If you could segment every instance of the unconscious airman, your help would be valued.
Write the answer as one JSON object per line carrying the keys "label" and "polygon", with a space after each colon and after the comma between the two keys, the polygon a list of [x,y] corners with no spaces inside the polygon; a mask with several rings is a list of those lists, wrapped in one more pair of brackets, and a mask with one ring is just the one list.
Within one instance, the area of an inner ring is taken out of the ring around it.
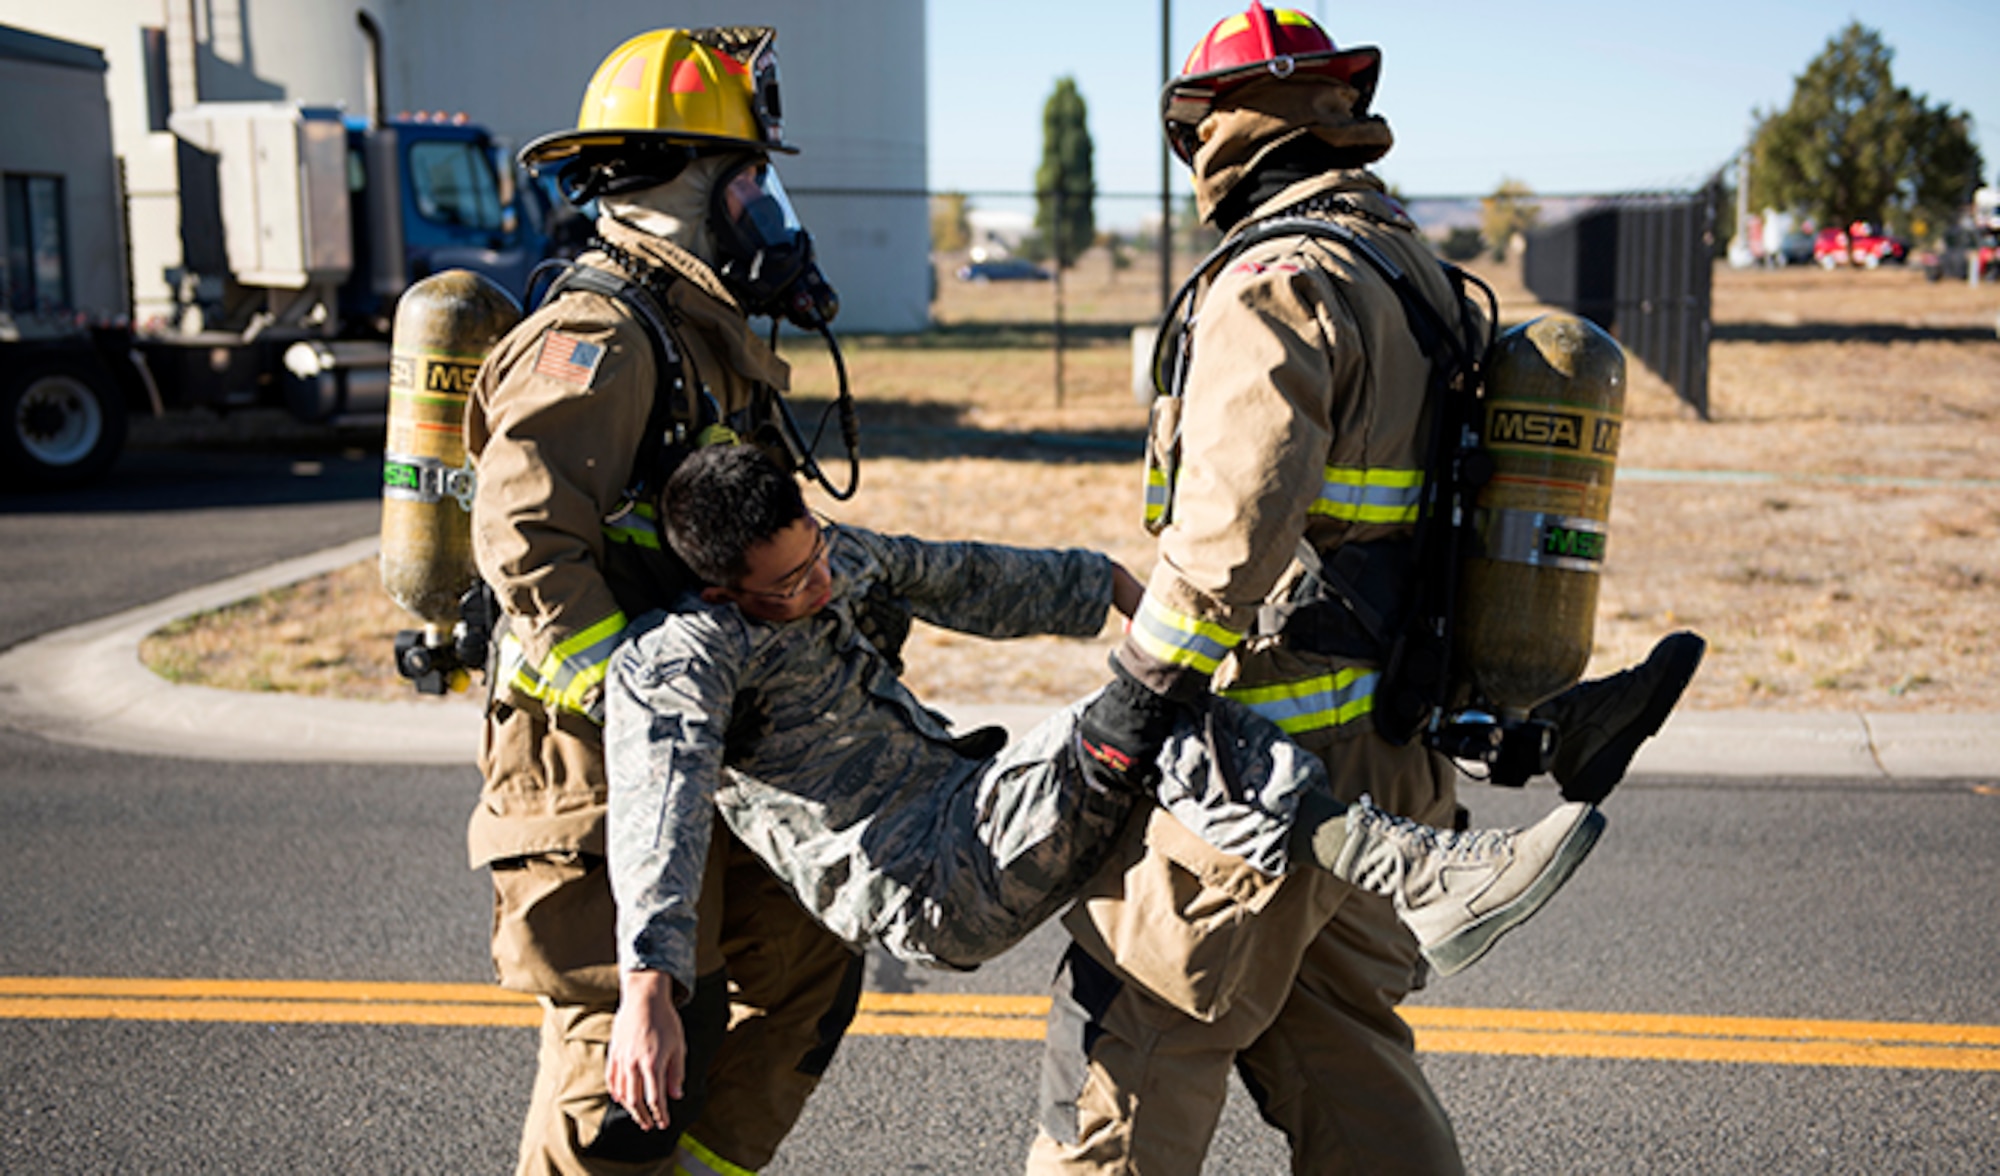
{"label": "unconscious airman", "polygon": [[[1391,899],[1441,973],[1462,968],[1551,897],[1587,854],[1604,821],[1593,806],[1571,802],[1528,829],[1449,832],[1334,799],[1322,764],[1261,717],[1230,701],[1163,710],[1125,730],[1099,731],[1080,721],[1089,699],[1058,712],[1012,747],[951,733],[855,624],[859,602],[886,598],[923,621],[982,637],[1095,636],[1113,604],[1128,614],[1141,591],[1128,572],[1100,553],[921,541],[822,522],[808,511],[794,479],[745,444],[698,450],[668,483],[664,524],[671,546],[710,587],[640,627],[614,659],[607,691],[610,868],[617,905],[622,994],[607,1067],[612,1093],[643,1126],[665,1125],[688,1062],[676,999],[685,999],[695,980],[696,916],[717,813],[820,921],[857,947],[873,939],[903,960],[966,970],[1006,950],[1069,902],[1103,861],[1134,812],[1155,802],[1203,840],[1266,874],[1313,867]],[[1115,679],[1105,691],[1143,689]]]}

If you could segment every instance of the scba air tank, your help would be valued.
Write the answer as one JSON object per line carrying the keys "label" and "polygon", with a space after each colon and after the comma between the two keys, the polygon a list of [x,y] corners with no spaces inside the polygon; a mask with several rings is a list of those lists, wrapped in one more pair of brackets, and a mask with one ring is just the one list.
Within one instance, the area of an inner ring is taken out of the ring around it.
{"label": "scba air tank", "polygon": [[398,302],[393,326],[389,409],[384,457],[384,493],[380,565],[381,583],[392,599],[426,625],[425,645],[441,646],[459,618],[460,601],[478,578],[471,551],[470,519],[474,482],[464,445],[463,426],[468,395],[485,354],[522,318],[519,304],[492,280],[470,271],[450,269],[412,284]]}
{"label": "scba air tank", "polygon": [[1483,442],[1494,470],[1476,499],[1475,520],[1480,547],[1465,563],[1458,634],[1458,661],[1485,705],[1514,718],[1579,681],[1589,660],[1625,396],[1627,363],[1619,345],[1597,325],[1567,314],[1549,314],[1509,330],[1496,340],[1487,368]]}

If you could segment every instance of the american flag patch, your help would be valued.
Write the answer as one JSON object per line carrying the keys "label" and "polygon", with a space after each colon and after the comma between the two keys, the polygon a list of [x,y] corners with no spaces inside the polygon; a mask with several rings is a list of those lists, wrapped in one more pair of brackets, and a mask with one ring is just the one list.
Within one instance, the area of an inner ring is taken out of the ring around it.
{"label": "american flag patch", "polygon": [[588,387],[605,352],[605,346],[552,330],[544,336],[539,356],[534,367],[536,374],[567,383]]}

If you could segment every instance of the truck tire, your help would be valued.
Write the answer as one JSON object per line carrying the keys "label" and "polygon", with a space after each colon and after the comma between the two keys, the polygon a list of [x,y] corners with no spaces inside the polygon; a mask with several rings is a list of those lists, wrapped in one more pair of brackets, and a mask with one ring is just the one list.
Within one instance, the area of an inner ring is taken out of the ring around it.
{"label": "truck tire", "polygon": [[57,356],[29,362],[0,389],[0,478],[19,488],[67,487],[83,484],[103,475],[123,447],[128,429],[124,395],[100,365],[85,357]]}

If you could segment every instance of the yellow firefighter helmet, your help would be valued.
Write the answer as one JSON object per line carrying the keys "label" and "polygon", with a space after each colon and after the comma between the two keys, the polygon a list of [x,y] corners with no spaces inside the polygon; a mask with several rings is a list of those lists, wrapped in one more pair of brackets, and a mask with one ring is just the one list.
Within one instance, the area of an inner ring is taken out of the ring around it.
{"label": "yellow firefighter helmet", "polygon": [[631,38],[606,57],[588,84],[575,128],[539,137],[522,149],[521,162],[535,168],[561,163],[600,149],[614,152],[652,146],[793,153],[797,149],[783,143],[774,29],[765,27],[735,27],[656,30]]}

